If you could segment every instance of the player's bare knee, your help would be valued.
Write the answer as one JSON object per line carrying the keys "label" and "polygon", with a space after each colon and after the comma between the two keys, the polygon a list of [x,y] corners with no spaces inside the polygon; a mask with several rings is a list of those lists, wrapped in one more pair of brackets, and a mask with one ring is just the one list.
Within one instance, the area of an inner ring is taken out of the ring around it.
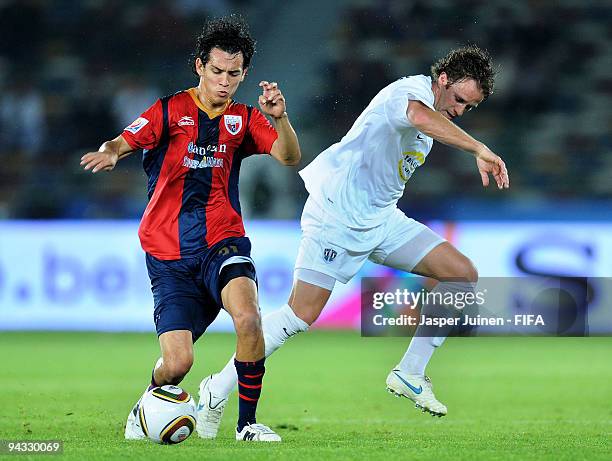
{"label": "player's bare knee", "polygon": [[193,357],[185,354],[186,355],[176,356],[164,361],[163,366],[166,379],[170,384],[179,384],[191,369],[193,362]]}
{"label": "player's bare knee", "polygon": [[234,316],[234,325],[236,330],[236,334],[241,337],[253,337],[261,334],[262,327],[261,324],[261,318],[258,311],[250,310],[248,311],[239,313]]}
{"label": "player's bare knee", "polygon": [[453,278],[463,281],[472,283],[476,283],[478,280],[478,273],[477,269],[471,260],[466,257],[464,257],[455,265],[454,270]]}
{"label": "player's bare knee", "polygon": [[478,282],[479,274],[478,276],[478,271],[474,264],[473,263],[469,258],[466,258],[466,264],[464,270],[464,274],[465,280],[469,282],[474,283]]}

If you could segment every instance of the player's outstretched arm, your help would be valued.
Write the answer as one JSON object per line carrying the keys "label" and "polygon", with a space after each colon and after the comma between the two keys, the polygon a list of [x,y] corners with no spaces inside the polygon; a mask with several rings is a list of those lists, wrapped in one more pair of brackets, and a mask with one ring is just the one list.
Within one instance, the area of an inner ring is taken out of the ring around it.
{"label": "player's outstretched arm", "polygon": [[263,90],[258,99],[260,110],[265,114],[269,115],[273,120],[274,126],[278,134],[278,138],[274,143],[271,149],[271,155],[277,160],[284,165],[297,165],[301,158],[301,153],[298,138],[288,118],[285,100],[276,82],[261,81],[259,85]]}
{"label": "player's outstretched arm", "polygon": [[80,164],[86,170],[92,170],[92,173],[96,173],[99,171],[111,171],[115,166],[117,161],[129,155],[133,150],[124,138],[120,135],[112,140],[103,143],[97,152],[90,152],[82,156]]}
{"label": "player's outstretched arm", "polygon": [[489,182],[488,174],[492,174],[499,189],[508,188],[510,184],[507,170],[505,164],[501,158],[490,150],[486,145],[474,138],[455,124],[442,115],[416,100],[409,101],[406,115],[413,126],[426,135],[440,142],[473,154],[476,159],[478,169],[484,186],[488,186]]}

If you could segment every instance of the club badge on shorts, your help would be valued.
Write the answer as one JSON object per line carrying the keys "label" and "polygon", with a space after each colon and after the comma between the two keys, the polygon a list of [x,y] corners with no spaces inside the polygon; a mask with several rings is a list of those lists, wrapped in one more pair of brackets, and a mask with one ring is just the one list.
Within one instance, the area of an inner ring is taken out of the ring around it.
{"label": "club badge on shorts", "polygon": [[239,133],[242,127],[242,116],[238,115],[224,115],[224,120],[225,126],[227,130],[230,134],[235,135]]}
{"label": "club badge on shorts", "polygon": [[323,258],[327,263],[331,263],[335,259],[337,255],[336,251],[330,248],[325,248],[323,254]]}

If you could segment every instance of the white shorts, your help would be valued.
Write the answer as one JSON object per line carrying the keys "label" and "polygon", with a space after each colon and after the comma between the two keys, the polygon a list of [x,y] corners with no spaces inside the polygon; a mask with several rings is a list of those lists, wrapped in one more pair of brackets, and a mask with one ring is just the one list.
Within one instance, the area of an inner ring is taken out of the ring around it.
{"label": "white shorts", "polygon": [[394,264],[395,268],[409,272],[435,247],[445,240],[425,225],[406,216],[401,210],[397,209],[385,223],[370,229],[352,229],[341,223],[315,202],[312,198],[308,198],[303,211],[301,221],[302,234],[295,269],[306,269],[328,275],[343,283],[347,283],[361,268],[367,259],[375,263],[384,265],[387,258],[391,253],[409,243],[408,250],[403,250],[401,268]]}

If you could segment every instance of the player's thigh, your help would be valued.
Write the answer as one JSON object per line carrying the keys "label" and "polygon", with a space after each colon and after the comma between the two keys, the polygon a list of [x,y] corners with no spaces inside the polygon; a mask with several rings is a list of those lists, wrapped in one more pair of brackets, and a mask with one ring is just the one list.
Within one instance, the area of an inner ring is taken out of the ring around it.
{"label": "player's thigh", "polygon": [[[309,197],[305,205],[301,220],[302,234],[295,265],[296,275],[299,275],[298,270],[312,271],[312,273],[324,274],[346,284],[362,267],[375,244],[371,243],[373,233],[361,233],[350,229],[338,221]],[[317,280],[302,279],[303,281],[320,286]],[[332,290],[327,286],[322,287]]]}
{"label": "player's thigh", "polygon": [[[288,303],[297,317],[304,321],[310,325],[317,319],[328,301],[333,289],[334,278],[324,274],[302,270],[297,272],[289,299]],[[301,276],[311,281],[309,282],[300,279],[300,274],[309,274]]]}
{"label": "player's thigh", "polygon": [[328,301],[336,281],[346,283],[352,279],[365,263],[373,247],[380,234],[377,229],[360,232],[348,228],[323,209],[309,197],[303,211],[301,221],[302,235],[295,265],[294,282],[288,303],[296,315],[309,324],[313,323],[318,317]]}
{"label": "player's thigh", "polygon": [[216,317],[220,309],[197,281],[195,275],[198,271],[199,264],[194,260],[162,261],[147,254],[147,267],[149,274],[154,301],[154,320],[158,337],[168,332],[186,330],[191,332],[191,341],[195,342],[204,332]]}
{"label": "player's thigh", "polygon": [[212,250],[211,258],[207,261],[206,266],[203,270],[204,283],[208,289],[213,299],[229,313],[233,320],[238,333],[257,334],[261,329],[261,325],[258,300],[257,277],[254,263],[250,256],[251,246],[249,239],[244,237],[226,239],[218,243]]}
{"label": "player's thigh", "polygon": [[221,298],[223,306],[233,319],[248,316],[259,316],[257,286],[254,280],[246,276],[240,276],[231,279],[225,284],[221,291]]}
{"label": "player's thigh", "polygon": [[426,254],[412,270],[413,273],[434,278],[440,281],[460,281],[476,282],[478,279],[478,273],[471,260],[464,255],[451,244],[447,242],[443,242]]}
{"label": "player's thigh", "polygon": [[396,209],[394,214],[390,217],[386,224],[386,233],[384,241],[372,252],[369,259],[373,262],[406,272],[412,272],[425,256],[437,247],[442,245],[446,242],[443,238],[423,224],[411,218],[406,217],[401,210]]}
{"label": "player's thigh", "polygon": [[324,234],[303,233],[300,244],[294,270],[294,284],[288,301],[289,305],[297,316],[309,324],[313,323],[318,317],[328,301],[336,281],[347,283],[360,269],[367,259],[369,252],[352,252],[338,245],[327,241]]}

